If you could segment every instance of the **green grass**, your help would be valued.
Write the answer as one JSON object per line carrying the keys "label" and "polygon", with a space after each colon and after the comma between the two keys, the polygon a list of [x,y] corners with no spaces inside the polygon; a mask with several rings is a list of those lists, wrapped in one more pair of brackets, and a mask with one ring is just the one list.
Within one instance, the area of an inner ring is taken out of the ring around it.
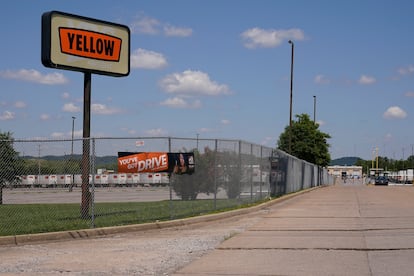
{"label": "green grass", "polygon": [[118,226],[123,225],[136,224],[182,218],[228,210],[248,206],[248,202],[237,200],[225,199],[227,200],[216,200],[216,209],[214,206],[214,200],[173,201],[143,202],[111,203],[95,203],[93,210],[93,226],[92,223],[92,208],[90,208],[90,218],[86,219],[81,218],[79,204],[10,204],[0,205],[0,236],[18,235],[70,230],[86,229],[96,227]]}

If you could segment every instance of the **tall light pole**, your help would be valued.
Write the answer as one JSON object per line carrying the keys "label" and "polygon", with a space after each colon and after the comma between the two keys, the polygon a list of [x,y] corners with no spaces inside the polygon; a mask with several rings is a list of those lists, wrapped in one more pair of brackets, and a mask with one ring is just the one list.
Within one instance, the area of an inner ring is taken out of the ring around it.
{"label": "tall light pole", "polygon": [[402,151],[402,162],[403,178],[403,182],[405,185],[406,179],[406,172],[404,172],[405,170],[405,166],[404,164],[405,160],[404,162],[405,154],[405,149],[403,146]]}
{"label": "tall light pole", "polygon": [[289,125],[289,154],[291,154],[292,135],[292,108],[293,90],[293,73],[294,55],[294,44],[292,40],[289,40],[288,43],[291,44],[291,70],[290,89],[290,106]]}
{"label": "tall light pole", "polygon": [[[71,148],[71,161],[73,161],[73,156],[74,140],[74,125],[76,117],[72,116],[72,131]],[[72,192],[74,183],[74,178],[75,178],[73,173],[72,172],[71,182],[69,186],[69,191]]]}
{"label": "tall light pole", "polygon": [[72,138],[71,153],[71,157],[73,160],[73,154],[74,138],[74,125],[76,117],[72,116]]}
{"label": "tall light pole", "polygon": [[316,96],[315,95],[313,96],[314,100],[314,117],[313,115],[314,119],[313,117],[314,123],[315,125],[316,123]]}
{"label": "tall light pole", "polygon": [[40,156],[41,146],[42,145],[38,144],[38,176],[37,183],[39,187],[41,186],[40,181],[41,169],[40,160]]}

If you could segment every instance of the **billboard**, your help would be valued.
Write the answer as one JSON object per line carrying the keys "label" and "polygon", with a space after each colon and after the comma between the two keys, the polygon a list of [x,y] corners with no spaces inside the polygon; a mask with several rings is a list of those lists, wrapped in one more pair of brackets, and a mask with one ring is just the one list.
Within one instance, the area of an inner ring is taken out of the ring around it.
{"label": "billboard", "polygon": [[192,174],[195,170],[194,153],[178,153],[156,152],[140,152],[136,153],[132,152],[118,152],[118,173],[143,173],[166,172],[178,174]]}
{"label": "billboard", "polygon": [[42,15],[42,51],[41,56],[43,65],[47,67],[115,76],[128,76],[130,69],[130,31],[128,27],[123,25],[56,11],[47,12]]}

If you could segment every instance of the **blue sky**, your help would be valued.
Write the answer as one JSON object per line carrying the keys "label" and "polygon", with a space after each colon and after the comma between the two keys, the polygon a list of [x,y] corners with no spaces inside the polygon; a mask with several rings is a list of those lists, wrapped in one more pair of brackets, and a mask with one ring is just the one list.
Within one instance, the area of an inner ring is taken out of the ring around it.
{"label": "blue sky", "polygon": [[82,137],[83,95],[83,73],[47,68],[41,64],[41,17],[44,12],[55,10],[127,25],[131,31],[131,70],[129,76],[119,78],[92,74],[92,101],[91,136],[120,137],[165,136],[215,138],[238,139],[274,147],[289,120],[290,70],[291,46],[287,40],[294,41],[293,115],[307,113],[313,118],[314,94],[316,98],[316,117],[322,131],[331,135],[330,144],[331,157],[357,156],[370,160],[374,148],[379,147],[379,155],[397,159],[410,156],[414,142],[413,120],[414,90],[414,37],[412,33],[414,1],[220,1],[216,0],[138,1],[39,1],[34,4],[17,0],[4,5],[0,11],[1,34],[0,55],[0,131],[10,131],[16,139],[47,138],[71,138],[72,116],[76,116],[75,125],[75,137]]}

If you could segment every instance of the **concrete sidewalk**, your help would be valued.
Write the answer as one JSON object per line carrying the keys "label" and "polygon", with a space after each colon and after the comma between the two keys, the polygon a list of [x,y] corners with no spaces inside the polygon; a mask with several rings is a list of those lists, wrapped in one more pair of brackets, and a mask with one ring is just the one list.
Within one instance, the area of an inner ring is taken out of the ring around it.
{"label": "concrete sidewalk", "polygon": [[190,275],[414,275],[414,186],[369,186],[354,184],[341,184],[309,192],[279,204],[271,206],[268,214],[256,224],[244,232],[227,239],[215,250],[176,272],[175,276]]}

